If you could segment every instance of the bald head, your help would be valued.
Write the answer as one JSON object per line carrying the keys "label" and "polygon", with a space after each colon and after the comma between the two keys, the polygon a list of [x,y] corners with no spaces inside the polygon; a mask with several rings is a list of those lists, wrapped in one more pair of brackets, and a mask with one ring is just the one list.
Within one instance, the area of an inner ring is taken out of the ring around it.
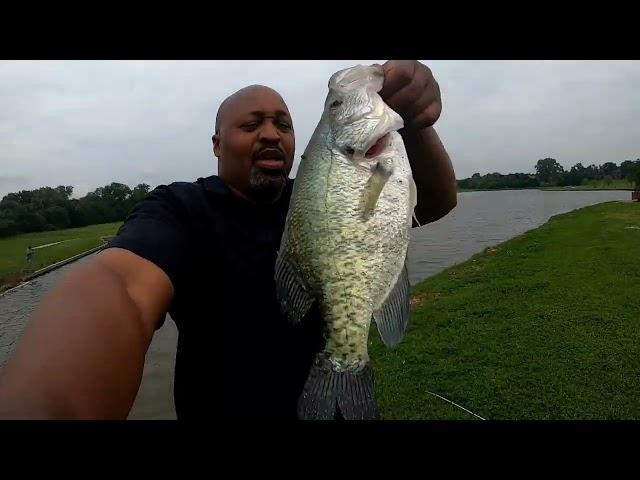
{"label": "bald head", "polygon": [[241,89],[228,97],[221,103],[216,116],[215,133],[213,137],[214,154],[218,157],[218,176],[237,191],[246,196],[261,202],[271,202],[278,198],[284,187],[293,163],[295,144],[292,122],[288,108],[280,94],[271,88],[261,85],[252,85]]}
{"label": "bald head", "polygon": [[220,105],[216,116],[215,129],[215,134],[219,133],[220,125],[225,112],[233,108],[234,103],[245,101],[253,97],[266,95],[275,97],[279,99],[287,112],[288,114],[288,110],[284,101],[278,92],[271,88],[263,85],[255,84],[243,88],[228,96]]}

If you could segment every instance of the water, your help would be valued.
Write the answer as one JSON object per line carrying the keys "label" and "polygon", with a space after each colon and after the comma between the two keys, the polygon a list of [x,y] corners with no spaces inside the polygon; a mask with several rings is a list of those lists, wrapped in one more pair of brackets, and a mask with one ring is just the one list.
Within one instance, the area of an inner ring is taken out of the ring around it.
{"label": "water", "polygon": [[631,200],[631,191],[575,191],[508,190],[508,191],[469,192],[458,194],[458,206],[446,216],[438,221],[412,231],[409,253],[408,269],[410,281],[412,285],[472,256],[488,247],[500,243],[541,225],[548,221],[550,217],[589,205],[614,200]]}
{"label": "water", "polygon": [[[532,190],[513,191],[471,192],[458,194],[458,205],[449,215],[438,221],[412,231],[408,266],[410,282],[414,284],[491,246],[521,234],[546,222],[551,216],[585,206],[612,200],[630,200],[631,193],[627,191],[573,192],[556,192]],[[173,385],[177,329],[169,316],[163,326],[155,335],[146,357],[142,383],[137,398],[130,415],[129,419],[176,419],[173,404]],[[28,284],[0,297],[0,371],[8,361],[27,320],[46,291],[76,262],[37,278]]]}

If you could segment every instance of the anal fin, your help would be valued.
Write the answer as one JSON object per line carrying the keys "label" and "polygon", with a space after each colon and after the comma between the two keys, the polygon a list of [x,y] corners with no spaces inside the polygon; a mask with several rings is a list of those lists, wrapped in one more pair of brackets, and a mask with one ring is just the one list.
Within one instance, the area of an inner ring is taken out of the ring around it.
{"label": "anal fin", "polygon": [[405,262],[398,279],[395,285],[380,308],[373,312],[373,317],[376,323],[381,338],[387,347],[394,347],[402,340],[408,322],[410,310],[410,305],[409,292],[410,288],[405,256]]}

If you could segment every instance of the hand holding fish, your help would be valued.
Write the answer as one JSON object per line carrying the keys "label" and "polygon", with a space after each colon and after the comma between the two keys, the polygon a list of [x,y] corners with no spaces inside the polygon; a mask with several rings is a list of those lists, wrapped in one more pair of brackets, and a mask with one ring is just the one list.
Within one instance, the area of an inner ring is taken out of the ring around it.
{"label": "hand holding fish", "polygon": [[433,126],[441,115],[442,105],[440,88],[431,71],[426,65],[414,60],[390,60],[383,64],[384,78],[383,87],[379,94],[386,104],[400,115],[404,122],[404,128],[399,131],[403,138],[418,193],[418,201],[415,212],[418,221],[416,225],[424,225],[440,219],[457,205],[457,183],[451,160]]}
{"label": "hand holding fish", "polygon": [[426,65],[414,60],[391,60],[382,65],[385,76],[382,90],[380,95],[387,105],[399,114],[403,118],[406,130],[419,130],[433,126],[440,116],[442,108],[440,88],[431,71]]}

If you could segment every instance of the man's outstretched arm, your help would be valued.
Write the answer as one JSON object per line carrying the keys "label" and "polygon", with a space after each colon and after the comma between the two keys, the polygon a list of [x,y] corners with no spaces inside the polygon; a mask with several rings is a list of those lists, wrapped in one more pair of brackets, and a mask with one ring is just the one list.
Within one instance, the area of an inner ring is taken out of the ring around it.
{"label": "man's outstretched arm", "polygon": [[173,287],[167,275],[156,265],[124,249],[111,248],[82,263],[65,275],[45,298],[27,325],[13,357],[4,370],[0,379],[0,419],[126,419],[135,400],[142,377],[145,355],[156,328],[165,315],[173,295]]}

